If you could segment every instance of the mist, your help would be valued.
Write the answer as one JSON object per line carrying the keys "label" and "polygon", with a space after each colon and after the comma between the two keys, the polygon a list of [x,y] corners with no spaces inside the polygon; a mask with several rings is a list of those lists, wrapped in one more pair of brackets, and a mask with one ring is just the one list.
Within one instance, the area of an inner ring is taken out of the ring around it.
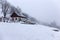
{"label": "mist", "polygon": [[7,0],[10,4],[16,7],[20,7],[22,10],[22,12],[24,12],[30,15],[30,16],[34,17],[39,21],[40,21],[44,22],[49,23],[53,21],[57,21],[56,22],[59,26],[60,22],[60,0],[16,0],[18,1],[14,0]]}

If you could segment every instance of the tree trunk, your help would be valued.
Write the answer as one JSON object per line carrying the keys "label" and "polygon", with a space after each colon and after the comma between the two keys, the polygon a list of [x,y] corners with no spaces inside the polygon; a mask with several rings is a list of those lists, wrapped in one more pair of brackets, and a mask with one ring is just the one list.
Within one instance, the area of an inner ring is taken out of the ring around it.
{"label": "tree trunk", "polygon": [[4,20],[3,18],[4,22],[3,20],[4,23],[6,19],[6,13],[4,13]]}

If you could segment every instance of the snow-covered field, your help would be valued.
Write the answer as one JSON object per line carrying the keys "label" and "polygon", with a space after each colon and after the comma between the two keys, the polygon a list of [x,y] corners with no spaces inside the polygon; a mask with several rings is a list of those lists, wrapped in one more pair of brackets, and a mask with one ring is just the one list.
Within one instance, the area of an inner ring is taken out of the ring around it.
{"label": "snow-covered field", "polygon": [[60,32],[59,31],[57,32],[52,30],[55,30],[55,28],[51,28],[47,26],[39,25],[29,25],[17,23],[0,23],[0,40],[60,40]]}
{"label": "snow-covered field", "polygon": [[[43,26],[43,25],[27,25],[27,24],[20,24],[20,23],[0,23],[0,40],[60,40],[60,31],[56,31],[56,30],[59,30],[55,28],[52,28],[48,26]],[[44,1],[44,0],[33,0],[33,1],[32,0],[18,0],[16,1],[16,0],[13,0],[13,1],[12,0],[7,0],[9,3],[14,6],[17,7],[17,6],[20,7],[22,9],[22,12],[25,12],[31,16],[36,18],[36,19],[39,20],[39,21],[42,20],[43,22],[46,22],[48,23],[54,20],[57,22],[57,24],[59,23],[60,26],[60,18],[59,17],[60,17],[59,13],[60,14],[60,11],[59,11],[60,10],[60,6],[59,6],[60,4],[59,4],[60,1],[59,0],[57,1],[56,0],[46,0]],[[3,16],[0,11],[0,16]],[[59,5],[57,5],[58,3]],[[1,9],[0,10],[1,11]],[[56,14],[58,14],[56,15]],[[56,5],[55,4],[56,4]],[[55,31],[54,31],[55,30]]]}

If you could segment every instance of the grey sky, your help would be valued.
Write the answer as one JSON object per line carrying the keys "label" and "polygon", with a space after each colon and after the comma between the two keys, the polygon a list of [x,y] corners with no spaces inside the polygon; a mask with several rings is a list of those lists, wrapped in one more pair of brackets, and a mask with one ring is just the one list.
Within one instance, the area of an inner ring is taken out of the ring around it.
{"label": "grey sky", "polygon": [[60,24],[60,0],[6,0],[9,2],[13,5],[17,7],[18,5],[22,10],[22,11],[28,14],[33,17],[34,17],[40,21],[49,22],[50,22],[54,20],[58,23],[56,24]]}

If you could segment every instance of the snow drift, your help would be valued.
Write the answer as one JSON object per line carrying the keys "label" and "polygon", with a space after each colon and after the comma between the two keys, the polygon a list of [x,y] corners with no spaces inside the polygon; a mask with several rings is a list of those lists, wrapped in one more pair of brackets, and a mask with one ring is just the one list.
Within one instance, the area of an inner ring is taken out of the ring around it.
{"label": "snow drift", "polygon": [[18,23],[10,23],[12,24],[8,23],[0,23],[0,40],[55,40],[60,39],[60,38],[59,34],[58,36],[59,32],[55,32],[52,30],[56,28],[52,28],[40,25],[26,25]]}

